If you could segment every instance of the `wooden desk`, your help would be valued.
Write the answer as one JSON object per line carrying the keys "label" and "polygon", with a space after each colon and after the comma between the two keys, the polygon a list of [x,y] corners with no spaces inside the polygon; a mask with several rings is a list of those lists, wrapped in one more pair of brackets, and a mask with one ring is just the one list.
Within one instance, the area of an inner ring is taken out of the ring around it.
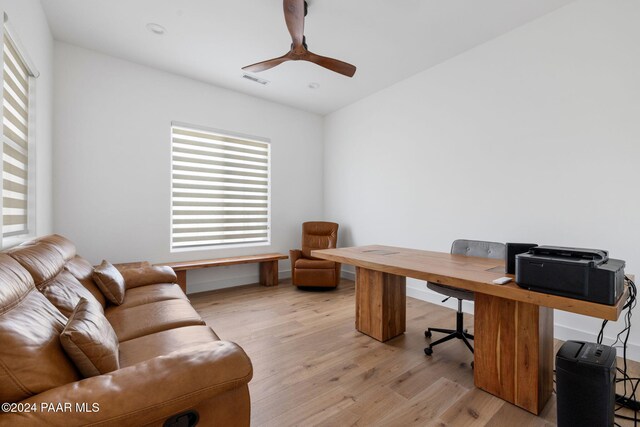
{"label": "wooden desk", "polygon": [[404,333],[406,321],[406,277],[454,286],[475,292],[474,317],[474,382],[477,387],[538,415],[552,394],[553,368],[553,308],[609,320],[617,320],[628,295],[627,289],[615,307],[530,291],[519,287],[513,282],[506,285],[494,285],[491,280],[504,276],[504,261],[385,246],[365,246],[312,251],[312,256],[356,266],[356,330],[383,342]]}

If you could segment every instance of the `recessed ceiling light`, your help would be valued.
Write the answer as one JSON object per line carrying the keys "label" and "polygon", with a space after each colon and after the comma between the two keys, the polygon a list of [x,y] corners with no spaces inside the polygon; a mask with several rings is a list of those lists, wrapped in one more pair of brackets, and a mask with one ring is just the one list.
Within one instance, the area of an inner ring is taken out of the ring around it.
{"label": "recessed ceiling light", "polygon": [[314,90],[319,88],[320,86],[320,84],[316,82],[312,82],[308,84],[308,86],[309,88]]}
{"label": "recessed ceiling light", "polygon": [[161,35],[165,34],[166,30],[163,26],[156,23],[149,23],[145,26],[149,31],[157,35]]}

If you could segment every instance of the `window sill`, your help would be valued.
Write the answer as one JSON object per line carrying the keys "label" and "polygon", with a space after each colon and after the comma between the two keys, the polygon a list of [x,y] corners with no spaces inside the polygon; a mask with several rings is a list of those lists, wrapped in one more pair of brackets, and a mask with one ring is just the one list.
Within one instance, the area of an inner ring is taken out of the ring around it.
{"label": "window sill", "polygon": [[27,241],[31,240],[36,236],[30,235],[26,235],[22,236],[14,236],[2,239],[2,249],[8,249],[19,245]]}

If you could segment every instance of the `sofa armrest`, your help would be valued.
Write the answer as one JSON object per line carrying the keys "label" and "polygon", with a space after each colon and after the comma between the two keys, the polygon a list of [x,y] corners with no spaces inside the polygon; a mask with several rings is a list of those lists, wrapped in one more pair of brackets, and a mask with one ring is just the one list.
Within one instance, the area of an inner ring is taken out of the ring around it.
{"label": "sofa armrest", "polygon": [[125,281],[125,285],[126,289],[130,289],[142,286],[161,283],[177,283],[177,278],[176,274],[172,268],[167,266],[158,266],[145,265],[138,267],[132,267],[121,269],[119,269]]}
{"label": "sofa armrest", "polygon": [[[232,342],[216,341],[175,352],[106,374],[86,379],[49,390],[24,400],[22,404],[35,404],[36,411],[0,414],[0,425],[43,425],[60,426],[83,425],[145,425],[152,423],[162,424],[166,418],[192,408],[202,401],[244,386],[249,382],[253,375],[251,362],[242,349]],[[49,409],[51,405],[70,405],[70,411]]]}
{"label": "sofa armrest", "polygon": [[149,266],[152,265],[147,261],[138,261],[134,262],[122,263],[113,264],[115,268],[119,270],[121,272],[127,269],[132,268],[137,268]]}

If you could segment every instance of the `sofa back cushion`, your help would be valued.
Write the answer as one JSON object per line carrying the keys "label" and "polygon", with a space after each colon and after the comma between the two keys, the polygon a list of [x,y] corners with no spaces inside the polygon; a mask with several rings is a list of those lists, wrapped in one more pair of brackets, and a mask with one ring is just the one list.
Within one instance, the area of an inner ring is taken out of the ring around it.
{"label": "sofa back cushion", "polygon": [[119,343],[113,328],[109,323],[104,315],[101,307],[93,301],[81,298],[72,313],[60,337],[61,342],[64,349],[80,372],[86,378],[108,373],[119,369]]}
{"label": "sofa back cushion", "polygon": [[52,279],[40,285],[39,290],[64,316],[68,317],[71,315],[81,298],[84,298],[91,301],[103,312],[104,307],[101,304],[69,271],[63,270]]}
{"label": "sofa back cushion", "polygon": [[103,308],[106,306],[106,300],[104,296],[97,286],[97,285],[93,278],[94,267],[90,262],[78,255],[77,255],[65,264],[64,269],[73,275],[96,299]]}
{"label": "sofa back cushion", "polygon": [[65,261],[72,259],[76,254],[76,248],[74,243],[68,239],[60,235],[56,234],[52,234],[31,240],[31,244],[42,243],[47,244],[53,246],[62,256]]}
{"label": "sofa back cushion", "polygon": [[31,241],[5,251],[28,271],[33,278],[36,286],[38,286],[57,275],[62,269],[65,262],[64,257],[53,245]]}
{"label": "sofa back cushion", "polygon": [[81,377],[75,367],[62,348],[59,338],[67,319],[41,294],[35,289],[33,278],[26,269],[5,253],[0,255],[0,402],[16,402],[55,387],[79,380]]}

